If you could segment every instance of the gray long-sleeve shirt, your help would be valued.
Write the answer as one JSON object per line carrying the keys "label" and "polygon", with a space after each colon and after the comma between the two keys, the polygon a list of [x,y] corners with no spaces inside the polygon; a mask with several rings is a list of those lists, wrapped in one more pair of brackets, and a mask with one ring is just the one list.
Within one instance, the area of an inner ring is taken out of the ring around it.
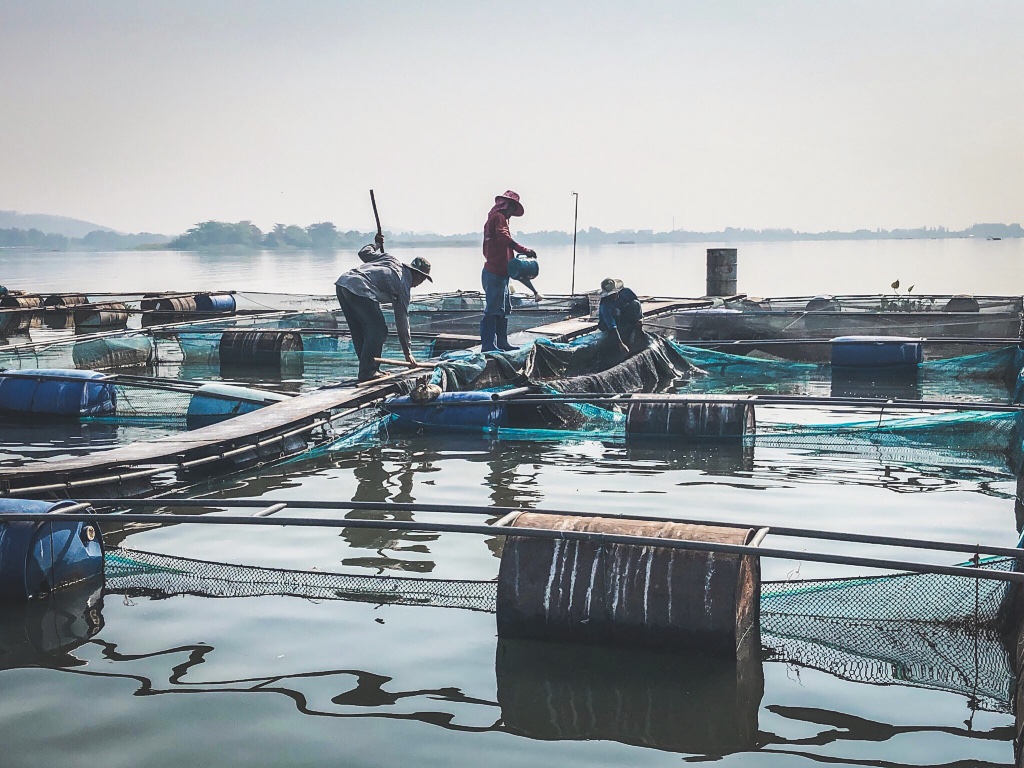
{"label": "gray long-sleeve shirt", "polygon": [[411,335],[407,310],[411,300],[411,291],[410,270],[396,258],[382,251],[371,260],[342,274],[336,281],[336,285],[344,288],[354,294],[371,299],[379,303],[390,303],[393,307],[396,328],[400,343],[404,352],[409,353],[411,349]]}

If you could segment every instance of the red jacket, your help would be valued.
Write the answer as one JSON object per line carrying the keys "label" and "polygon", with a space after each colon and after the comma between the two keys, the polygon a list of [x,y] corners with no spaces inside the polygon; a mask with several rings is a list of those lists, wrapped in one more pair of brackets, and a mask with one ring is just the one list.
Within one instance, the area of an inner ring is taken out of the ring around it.
{"label": "red jacket", "polygon": [[503,278],[508,276],[507,266],[509,261],[514,257],[514,253],[527,253],[528,249],[514,241],[510,234],[508,219],[503,211],[503,206],[495,205],[490,211],[484,227],[483,252],[485,260],[484,269]]}

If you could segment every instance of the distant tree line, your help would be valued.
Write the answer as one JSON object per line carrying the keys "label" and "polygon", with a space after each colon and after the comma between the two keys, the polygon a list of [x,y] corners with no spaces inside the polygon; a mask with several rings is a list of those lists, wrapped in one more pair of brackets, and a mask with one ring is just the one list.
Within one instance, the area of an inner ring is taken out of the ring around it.
{"label": "distant tree line", "polygon": [[328,249],[360,246],[372,240],[372,234],[358,232],[353,230],[341,233],[332,222],[314,223],[304,228],[296,225],[276,224],[273,229],[265,233],[250,221],[231,223],[211,220],[195,225],[183,234],[174,238],[167,244],[168,248],[178,250],[195,250],[231,246],[255,249]]}
{"label": "distant tree line", "polygon": [[90,232],[81,238],[70,238],[56,233],[46,233],[34,228],[26,229],[10,228],[0,230],[0,248],[27,248],[47,250],[122,250],[148,245],[159,245],[168,242],[168,237],[151,233],[123,234],[105,230],[97,230]]}
{"label": "distant tree line", "polygon": [[[0,248],[28,248],[50,250],[114,250],[164,247],[176,250],[196,250],[221,248],[260,249],[354,249],[372,241],[374,233],[351,230],[342,232],[331,222],[319,222],[306,226],[276,224],[273,229],[265,233],[250,221],[231,223],[210,220],[196,225],[174,239],[153,233],[122,234],[106,230],[95,230],[80,238],[72,238],[35,229],[0,229]],[[580,230],[576,236],[579,244],[740,242],[818,240],[864,240],[942,238],[1024,238],[1024,228],[1019,224],[985,223],[957,231],[941,227],[931,228],[858,230],[850,232],[832,231],[813,233],[795,231],[791,229],[760,229],[726,228],[719,231],[700,232],[681,230],[662,232],[651,230],[620,230],[608,232],[595,228]],[[384,238],[389,246],[413,247],[430,245],[461,246],[479,246],[481,233],[442,235],[427,233],[386,233]],[[574,234],[563,231],[539,231],[519,234],[523,241],[532,244],[571,244]]]}
{"label": "distant tree line", "polygon": [[[955,231],[942,227],[931,228],[858,230],[854,231],[799,232],[791,229],[756,229],[726,228],[722,230],[704,232],[681,230],[658,232],[651,230],[620,230],[609,232],[596,228],[581,230],[576,234],[577,242],[586,245],[628,243],[758,242],[769,241],[826,240],[934,239],[939,238],[1024,238],[1024,228],[1019,224],[974,224],[967,229]],[[525,242],[543,244],[567,244],[572,242],[572,233],[557,231],[541,231],[521,235]]]}

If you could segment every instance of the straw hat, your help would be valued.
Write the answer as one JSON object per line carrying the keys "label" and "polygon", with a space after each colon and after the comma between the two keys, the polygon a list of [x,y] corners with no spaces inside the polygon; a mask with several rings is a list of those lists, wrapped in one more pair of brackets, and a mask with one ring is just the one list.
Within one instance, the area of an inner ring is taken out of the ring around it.
{"label": "straw hat", "polygon": [[427,280],[434,282],[430,276],[431,266],[428,260],[422,257],[416,257],[409,263],[404,266],[425,276]]}
{"label": "straw hat", "polygon": [[516,216],[522,216],[524,213],[524,209],[520,201],[520,196],[515,192],[511,190],[507,190],[504,194],[495,197],[496,204],[502,200],[510,201],[513,205],[513,210],[511,215]]}
{"label": "straw hat", "polygon": [[600,295],[602,298],[618,292],[623,288],[624,284],[622,280],[611,278],[606,278],[601,283],[601,288]]}

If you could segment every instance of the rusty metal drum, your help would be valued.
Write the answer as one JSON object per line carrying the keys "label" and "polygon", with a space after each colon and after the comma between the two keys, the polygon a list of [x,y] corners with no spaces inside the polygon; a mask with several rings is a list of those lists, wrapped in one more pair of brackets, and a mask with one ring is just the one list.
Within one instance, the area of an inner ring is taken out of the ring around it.
{"label": "rusty metal drum", "polygon": [[706,253],[706,296],[733,296],[737,294],[737,248],[707,248]]}
{"label": "rusty metal drum", "polygon": [[[760,578],[759,559],[751,555],[718,553],[587,539],[549,539],[511,535],[507,537],[502,552],[497,591],[497,625],[499,637],[569,641],[598,645],[677,649],[698,648],[713,655],[735,658],[749,652],[749,643],[759,643],[758,629]],[[507,523],[510,527],[584,532],[743,545],[755,542],[756,529],[744,527],[696,525],[658,521],[555,515],[523,512]]]}
{"label": "rusty metal drum", "polygon": [[632,403],[627,411],[626,432],[628,438],[642,437],[671,437],[683,442],[741,442],[745,436],[754,434],[756,426],[753,403],[734,399],[724,400],[709,396],[683,400],[677,397],[664,396],[661,403],[658,396],[645,396],[645,402]]}

